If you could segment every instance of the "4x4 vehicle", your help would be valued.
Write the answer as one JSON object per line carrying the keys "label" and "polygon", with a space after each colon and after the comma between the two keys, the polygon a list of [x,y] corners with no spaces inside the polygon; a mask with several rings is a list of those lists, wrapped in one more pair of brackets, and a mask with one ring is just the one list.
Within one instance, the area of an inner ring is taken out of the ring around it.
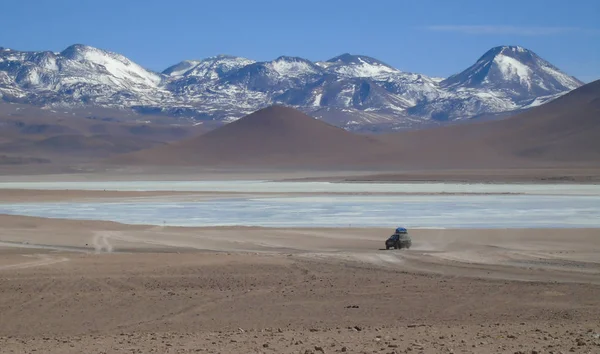
{"label": "4x4 vehicle", "polygon": [[386,251],[387,250],[391,249],[389,248],[400,249],[404,248],[408,249],[412,246],[412,241],[406,229],[407,228],[399,227],[395,230],[394,234],[389,237],[385,242]]}

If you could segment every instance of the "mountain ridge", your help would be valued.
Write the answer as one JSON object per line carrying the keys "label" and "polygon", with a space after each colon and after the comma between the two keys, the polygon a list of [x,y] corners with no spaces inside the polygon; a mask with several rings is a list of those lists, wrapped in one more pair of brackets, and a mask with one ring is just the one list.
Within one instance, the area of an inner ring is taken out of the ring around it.
{"label": "mountain ridge", "polygon": [[[57,53],[48,51],[30,52],[0,49],[0,100],[50,107],[71,107],[94,106],[128,109],[141,113],[149,112],[198,120],[232,121],[257,110],[275,104],[289,105],[347,129],[370,124],[385,124],[398,127],[466,119],[483,114],[504,112],[529,108],[551,100],[581,85],[581,81],[565,74],[530,50],[517,46],[501,46],[492,48],[467,69],[442,80],[425,75],[402,71],[372,57],[345,53],[324,61],[313,62],[300,57],[280,56],[271,61],[260,61],[228,55],[221,55],[199,60],[186,60],[173,65],[159,73],[146,69],[120,54],[81,44],[74,44]],[[335,114],[318,116],[323,109]],[[329,120],[334,115],[335,121]]]}

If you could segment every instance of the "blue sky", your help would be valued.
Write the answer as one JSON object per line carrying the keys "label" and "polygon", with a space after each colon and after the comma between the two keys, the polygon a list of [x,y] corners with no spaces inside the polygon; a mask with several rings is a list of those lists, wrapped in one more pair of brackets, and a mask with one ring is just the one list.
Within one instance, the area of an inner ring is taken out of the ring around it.
{"label": "blue sky", "polygon": [[59,51],[74,43],[86,44],[121,53],[147,68],[158,71],[185,59],[199,59],[219,54],[237,55],[259,60],[270,60],[282,55],[299,56],[313,60],[324,60],[345,52],[370,55],[402,70],[436,76],[448,76],[466,68],[487,50],[498,45],[520,45],[532,50],[564,71],[587,82],[600,78],[600,0],[505,0],[501,1],[421,0],[358,1],[308,0],[299,1],[273,0],[226,0],[214,1],[172,0],[168,1],[106,0],[101,1],[73,0],[24,0],[3,2],[0,36],[0,46],[22,50],[48,50]]}

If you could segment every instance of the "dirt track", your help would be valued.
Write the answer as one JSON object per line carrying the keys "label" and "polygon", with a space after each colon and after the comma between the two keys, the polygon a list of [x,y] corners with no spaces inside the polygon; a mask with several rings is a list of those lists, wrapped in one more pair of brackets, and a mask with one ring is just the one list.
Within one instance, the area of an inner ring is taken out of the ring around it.
{"label": "dirt track", "polygon": [[123,225],[104,222],[54,220],[1,215],[0,274],[0,352],[104,353],[125,352],[189,353],[194,352],[253,353],[341,352],[344,346],[349,353],[440,352],[500,353],[570,351],[592,353],[600,351],[600,258],[599,230],[497,230],[413,230],[414,246],[410,251],[379,251],[388,229],[346,229],[174,228]]}

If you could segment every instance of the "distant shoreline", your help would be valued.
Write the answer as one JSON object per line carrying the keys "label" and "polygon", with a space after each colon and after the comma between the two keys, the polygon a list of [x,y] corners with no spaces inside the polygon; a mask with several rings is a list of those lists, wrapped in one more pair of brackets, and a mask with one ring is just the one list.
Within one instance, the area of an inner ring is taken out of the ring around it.
{"label": "distant shoreline", "polygon": [[361,183],[443,183],[486,184],[577,184],[591,185],[600,184],[600,167],[563,168],[501,169],[494,170],[478,169],[453,169],[397,171],[391,170],[294,170],[205,169],[192,167],[170,169],[159,166],[127,169],[114,171],[93,169],[87,172],[41,173],[33,173],[27,170],[14,170],[10,173],[0,173],[0,184],[4,182],[57,182],[160,181],[241,181],[306,182]]}

